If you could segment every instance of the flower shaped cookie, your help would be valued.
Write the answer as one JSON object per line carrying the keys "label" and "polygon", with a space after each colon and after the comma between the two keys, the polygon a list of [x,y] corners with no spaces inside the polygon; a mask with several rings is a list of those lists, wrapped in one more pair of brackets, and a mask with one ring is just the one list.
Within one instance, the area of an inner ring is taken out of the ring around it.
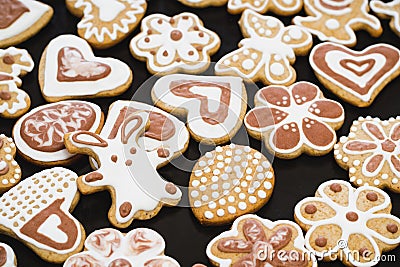
{"label": "flower shaped cookie", "polygon": [[212,240],[207,247],[207,255],[213,264],[220,267],[237,266],[285,266],[296,267],[317,266],[316,261],[312,255],[305,249],[304,244],[305,244],[302,232],[299,226],[291,221],[283,220],[274,222],[250,214],[239,217],[234,223],[231,230],[224,232]]}
{"label": "flower shaped cookie", "polygon": [[84,266],[107,267],[117,267],[121,266],[128,267],[157,267],[161,266],[172,267],[180,267],[179,263],[171,257],[165,256],[163,254],[165,247],[165,243],[161,235],[151,229],[143,228],[137,228],[125,235],[114,229],[104,229],[98,230],[89,235],[85,242],[86,251],[73,255],[64,263],[63,267],[80,267]]}
{"label": "flower shaped cookie", "polygon": [[152,73],[172,73],[180,71],[191,73],[200,73],[209,67],[210,61],[210,55],[214,54],[219,48],[220,44],[220,40],[217,34],[205,28],[201,20],[195,15],[191,13],[182,13],[171,18],[162,14],[153,14],[143,19],[141,28],[142,32],[136,36],[131,40],[130,47],[132,53],[134,57],[147,62],[148,70]]}
{"label": "flower shaped cookie", "polygon": [[340,128],[344,120],[344,111],[342,106],[338,102],[324,98],[322,93],[318,87],[313,84],[306,82],[298,82],[289,87],[279,86],[268,86],[258,91],[255,97],[256,107],[249,111],[245,118],[245,125],[251,136],[259,139],[263,138],[266,146],[271,152],[275,152],[277,157],[284,158],[294,158],[298,156],[303,152],[312,155],[322,155],[328,153],[333,147],[336,141],[336,134],[334,130]]}
{"label": "flower shaped cookie", "polygon": [[370,6],[373,11],[380,17],[386,19],[390,19],[390,26],[394,33],[395,32],[400,38],[400,0],[394,0],[390,2],[385,2],[377,0],[372,0],[374,1],[370,1]]}
{"label": "flower shaped cookie", "polygon": [[308,197],[299,202],[295,208],[295,219],[306,232],[306,247],[318,257],[324,257],[328,261],[339,257],[347,266],[372,266],[378,263],[382,251],[387,251],[396,247],[400,242],[400,219],[390,214],[391,208],[391,201],[389,196],[383,191],[375,187],[365,186],[355,189],[347,182],[339,180],[331,180],[320,185],[314,197]]}
{"label": "flower shaped cookie", "polygon": [[342,168],[349,170],[350,181],[354,183],[357,187],[364,184],[371,185],[381,188],[387,187],[396,192],[400,192],[400,117],[394,118],[384,121],[377,118],[373,118],[369,117],[365,118],[360,117],[358,120],[354,121],[348,137],[341,137],[339,142],[335,147],[335,159]]}

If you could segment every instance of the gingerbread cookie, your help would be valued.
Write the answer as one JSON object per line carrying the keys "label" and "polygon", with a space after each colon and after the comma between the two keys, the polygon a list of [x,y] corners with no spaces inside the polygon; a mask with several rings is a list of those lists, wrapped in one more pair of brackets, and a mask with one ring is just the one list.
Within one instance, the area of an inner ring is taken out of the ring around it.
{"label": "gingerbread cookie", "polygon": [[355,46],[357,41],[356,38],[355,31],[364,30],[370,33],[373,37],[377,37],[381,35],[382,31],[381,25],[378,19],[374,16],[368,14],[369,11],[368,0],[304,0],[304,6],[307,16],[308,17],[302,17],[298,16],[293,19],[294,24],[307,28],[311,33],[315,35],[322,41],[329,41],[339,43],[350,47]]}
{"label": "gingerbread cookie", "polygon": [[147,70],[153,74],[162,74],[175,73],[181,71],[188,73],[200,73],[206,70],[210,64],[210,55],[214,54],[220,47],[220,40],[217,34],[205,28],[202,21],[194,14],[190,13],[182,13],[171,17],[161,14],[153,14],[144,18],[141,25],[141,32],[131,40],[130,49],[133,56],[138,59],[147,62]]}
{"label": "gingerbread cookie", "polygon": [[239,44],[240,48],[224,56],[216,63],[215,70],[216,74],[221,75],[238,75],[244,78],[254,81],[261,81],[265,84],[274,84],[291,85],[296,79],[296,73],[294,69],[291,65],[295,62],[295,55],[306,55],[312,46],[312,37],[308,32],[300,27],[292,25],[285,27],[281,21],[274,17],[261,15],[247,8],[243,13],[239,23],[244,37],[246,37]]}
{"label": "gingerbread cookie", "polygon": [[267,12],[272,12],[278,15],[285,16],[289,16],[298,13],[302,8],[303,4],[303,0],[273,0],[275,1],[267,0],[229,0],[228,5],[228,11],[233,14],[237,14],[242,12],[247,9],[250,9],[262,14]]}
{"label": "gingerbread cookie", "polygon": [[0,49],[0,116],[7,118],[16,118],[28,111],[31,103],[29,95],[24,91],[18,88],[23,83],[19,77],[19,76],[23,76],[32,70],[34,66],[34,62],[29,54],[26,50],[10,47],[6,49]]}
{"label": "gingerbread cookie", "polygon": [[0,19],[0,47],[6,47],[20,43],[28,39],[34,35],[47,25],[53,14],[53,9],[49,6],[38,1],[30,0],[1,0]]}
{"label": "gingerbread cookie", "polygon": [[282,267],[286,266],[295,267],[316,267],[317,263],[314,256],[305,248],[305,242],[302,231],[299,226],[291,221],[285,220],[279,220],[274,222],[251,214],[240,216],[234,222],[231,230],[222,233],[216,237],[208,244],[206,252],[208,257],[213,265],[221,267],[238,266],[278,266]]}
{"label": "gingerbread cookie", "polygon": [[12,248],[6,244],[2,243],[0,243],[0,266],[3,267],[17,267],[17,260],[14,252]]}
{"label": "gingerbread cookie", "polygon": [[300,156],[303,152],[309,155],[318,156],[327,154],[332,150],[337,138],[335,131],[341,127],[344,121],[344,109],[338,102],[324,98],[321,90],[314,84],[307,82],[298,82],[289,87],[279,86],[270,86],[263,88],[256,93],[255,100],[256,107],[249,111],[246,116],[244,122],[249,134],[256,139],[262,139],[267,149],[279,158],[290,159]]}
{"label": "gingerbread cookie", "polygon": [[194,167],[190,178],[189,199],[192,210],[197,219],[203,224],[208,225],[216,225],[229,223],[243,214],[256,212],[267,203],[272,194],[275,182],[274,172],[270,163],[266,157],[259,152],[247,146],[231,144],[223,147],[218,146],[214,151],[208,152],[202,157],[198,161]]}
{"label": "gingerbread cookie", "polygon": [[147,228],[137,228],[124,235],[120,231],[109,228],[94,231],[88,236],[85,242],[85,251],[72,256],[64,263],[63,267],[80,267],[85,266],[108,267],[164,267],[180,267],[179,263],[172,258],[164,255],[165,246],[165,242],[161,235],[155,231]]}
{"label": "gingerbread cookie", "polygon": [[70,256],[82,250],[85,234],[83,227],[70,213],[79,201],[79,196],[76,183],[77,175],[73,172],[65,168],[57,167],[39,172],[30,177],[26,178],[17,186],[4,193],[0,199],[0,230],[1,232],[17,239],[25,244],[41,257],[45,261],[57,263],[62,263]]}
{"label": "gingerbread cookie", "polygon": [[395,32],[400,38],[400,0],[394,0],[390,2],[386,3],[378,0],[371,0],[370,5],[371,9],[381,18],[386,19],[390,19],[390,26],[394,33]]}
{"label": "gingerbread cookie", "polygon": [[113,58],[105,58],[95,57],[91,48],[85,40],[73,35],[61,35],[52,40],[48,45],[41,58],[39,69],[39,82],[43,96],[48,102],[55,102],[67,99],[105,97],[113,96],[121,94],[129,88],[132,82],[132,72],[128,65],[121,61]]}
{"label": "gingerbread cookie", "polygon": [[339,180],[331,180],[320,185],[314,197],[308,197],[300,201],[295,208],[295,219],[306,232],[306,247],[317,257],[329,261],[340,259],[346,266],[373,266],[379,262],[382,251],[388,251],[394,249],[400,242],[400,219],[390,214],[391,208],[391,201],[389,196],[382,190],[369,186],[365,186],[355,189],[347,182]]}
{"label": "gingerbread cookie", "polygon": [[400,50],[394,47],[386,44],[376,44],[368,47],[360,52],[354,51],[344,46],[327,42],[315,46],[311,52],[310,57],[310,63],[316,75],[323,85],[344,100],[358,107],[365,107],[371,105],[374,100],[379,93],[386,85],[400,74]]}
{"label": "gingerbread cookie", "polygon": [[188,6],[194,7],[197,8],[202,8],[210,6],[221,6],[225,4],[229,0],[177,0],[180,2]]}
{"label": "gingerbread cookie", "polygon": [[66,133],[78,130],[83,130],[99,132],[103,124],[103,114],[99,106],[90,102],[72,100],[68,101],[63,101],[56,103],[43,105],[33,109],[18,120],[14,126],[13,131],[13,137],[17,148],[23,157],[32,162],[39,165],[50,166],[70,164],[75,158],[73,154],[69,153],[65,148],[63,138]]}
{"label": "gingerbread cookie", "polygon": [[14,143],[12,138],[7,138],[4,134],[0,134],[0,194],[6,191],[15,185],[20,181],[21,177],[21,169],[17,162],[14,159],[16,152],[16,147]]}
{"label": "gingerbread cookie", "polygon": [[178,145],[175,138],[171,139],[173,143],[166,141],[161,143],[157,149],[147,150],[146,146],[139,139],[149,127],[149,111],[139,111],[135,112],[128,112],[122,120],[117,120],[112,116],[107,119],[113,121],[113,136],[103,137],[92,132],[84,131],[78,131],[64,135],[65,144],[69,152],[86,154],[95,159],[99,168],[95,171],[81,176],[78,180],[79,190],[84,194],[89,194],[100,191],[108,190],[112,198],[112,205],[109,212],[109,220],[115,227],[124,228],[129,226],[134,219],[148,219],[156,215],[163,205],[174,206],[180,201],[182,193],[179,188],[172,183],[164,180],[156,171],[157,165],[161,162],[165,162],[168,157],[176,153],[175,149]]}
{"label": "gingerbread cookie", "polygon": [[82,18],[77,26],[79,36],[85,39],[94,47],[98,49],[103,49],[108,48],[118,43],[127,37],[136,27],[144,15],[147,7],[147,2],[144,0],[88,0],[66,0],[66,5],[70,12],[76,16]]}
{"label": "gingerbread cookie", "polygon": [[350,135],[341,137],[335,147],[335,158],[338,164],[343,168],[349,171],[350,180],[354,185],[359,186],[366,184],[382,188],[386,187],[395,192],[400,193],[400,142],[400,117],[384,120],[368,117],[364,118],[360,117],[358,120],[354,121],[350,129]]}
{"label": "gingerbread cookie", "polygon": [[155,105],[175,115],[187,117],[187,126],[192,136],[196,141],[213,144],[220,144],[225,143],[231,139],[237,132],[241,126],[247,107],[247,95],[245,87],[241,78],[237,77],[228,77],[198,76],[179,74],[173,74],[160,78],[154,85],[151,93],[153,101]]}

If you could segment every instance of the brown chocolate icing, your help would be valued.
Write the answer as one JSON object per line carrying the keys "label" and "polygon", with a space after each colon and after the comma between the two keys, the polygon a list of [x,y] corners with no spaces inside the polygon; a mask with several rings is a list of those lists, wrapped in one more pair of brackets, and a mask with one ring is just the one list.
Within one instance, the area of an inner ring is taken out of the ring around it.
{"label": "brown chocolate icing", "polygon": [[0,74],[0,81],[14,80],[13,79],[13,77],[11,75],[5,74]]}
{"label": "brown chocolate icing", "polygon": [[29,8],[27,7],[21,2],[17,0],[0,0],[0,29],[4,29],[7,28],[13,24],[16,20],[26,12],[30,12]]}
{"label": "brown chocolate icing", "polygon": [[369,172],[374,172],[378,167],[382,161],[383,159],[383,155],[378,154],[378,155],[373,156],[368,163],[366,167],[366,170]]}
{"label": "brown chocolate icing", "polygon": [[386,228],[389,232],[393,234],[396,233],[397,233],[398,229],[398,226],[395,224],[388,224],[386,227]]}
{"label": "brown chocolate icing", "polygon": [[113,260],[108,266],[109,267],[132,267],[132,266],[129,261],[128,261],[125,259],[115,259],[117,260]]}
{"label": "brown chocolate icing", "polygon": [[172,183],[167,183],[165,187],[166,192],[167,192],[172,195],[176,193],[177,191],[177,190],[176,186]]}
{"label": "brown chocolate icing", "polygon": [[0,100],[4,100],[7,101],[11,99],[11,93],[8,91],[4,90],[0,90]]}
{"label": "brown chocolate icing", "polygon": [[[228,115],[229,110],[229,106],[231,95],[231,91],[229,83],[204,82],[187,80],[172,81],[170,85],[170,90],[174,95],[187,98],[195,98],[200,100],[200,114],[203,120],[207,123],[214,125],[224,122]],[[193,93],[189,90],[194,86],[201,87],[216,87],[221,90],[220,103],[218,110],[214,112],[210,112],[208,109],[208,98],[205,96]]]}
{"label": "brown chocolate icing", "polygon": [[[375,60],[373,59],[368,59],[360,61],[358,61],[350,59],[343,59],[345,60],[341,60],[339,64],[344,68],[352,72],[358,76],[361,76],[370,71],[373,67],[375,63]],[[368,65],[363,70],[359,71],[355,69],[351,68],[351,64],[361,67],[365,65]]]}
{"label": "brown chocolate icing", "polygon": [[0,162],[5,162],[6,165],[5,166],[3,169],[0,169],[0,175],[4,175],[8,173],[9,171],[9,167],[8,163],[4,161],[1,159],[0,158]]}
{"label": "brown chocolate icing", "polygon": [[126,217],[129,215],[132,209],[132,204],[128,202],[124,202],[120,207],[119,210],[121,217],[125,218]]}
{"label": "brown chocolate icing", "polygon": [[311,204],[308,204],[307,206],[306,204],[305,211],[307,214],[312,214],[316,213],[317,209],[315,205]]}
{"label": "brown chocolate icing", "polygon": [[[108,145],[109,144],[98,135],[92,132],[88,131],[80,131],[79,133],[75,134],[72,136],[72,140],[77,143],[84,144],[90,146],[107,147]],[[95,139],[99,141],[98,142],[84,141],[79,139],[78,136],[81,135],[87,135],[91,136]]]}
{"label": "brown chocolate icing", "polygon": [[7,54],[3,56],[3,63],[8,64],[6,65],[11,65],[15,63],[15,60],[13,56],[9,54]]}
{"label": "brown chocolate icing", "polygon": [[346,144],[346,148],[353,151],[360,151],[371,150],[377,148],[377,145],[372,143],[367,143],[360,141],[352,141]]}
{"label": "brown chocolate icing", "polygon": [[89,183],[94,182],[100,180],[104,179],[103,178],[103,175],[101,173],[97,172],[92,172],[85,176],[85,181]]}
{"label": "brown chocolate icing", "polygon": [[341,192],[342,190],[342,186],[338,183],[334,183],[330,185],[330,190],[336,193]]}
{"label": "brown chocolate icing", "polygon": [[378,195],[374,192],[369,192],[366,194],[366,198],[370,201],[374,202],[378,200]]}
{"label": "brown chocolate icing", "polygon": [[325,247],[327,244],[327,238],[319,236],[320,237],[317,237],[315,241],[315,245],[317,245],[319,247]]}
{"label": "brown chocolate icing", "polygon": [[158,157],[165,158],[167,158],[170,154],[170,153],[168,149],[162,148],[161,147],[157,149],[157,153]]}
{"label": "brown chocolate icing", "polygon": [[112,154],[111,159],[114,163],[117,162],[118,158],[118,156],[117,155],[113,155]]}
{"label": "brown chocolate icing", "polygon": [[385,137],[378,127],[375,124],[371,123],[366,123],[366,127],[370,133],[371,133],[377,138],[380,140],[385,140]]}
{"label": "brown chocolate icing", "polygon": [[347,212],[346,215],[346,219],[352,222],[354,222],[358,220],[358,216],[357,213],[353,212]]}

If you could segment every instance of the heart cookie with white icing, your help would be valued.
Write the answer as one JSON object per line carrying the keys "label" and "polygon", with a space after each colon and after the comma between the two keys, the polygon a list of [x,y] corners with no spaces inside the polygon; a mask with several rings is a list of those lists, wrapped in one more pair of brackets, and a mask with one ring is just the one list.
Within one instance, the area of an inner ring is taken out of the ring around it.
{"label": "heart cookie with white icing", "polygon": [[160,78],[154,85],[151,93],[153,101],[155,105],[175,115],[187,117],[187,126],[192,136],[196,141],[205,143],[218,144],[226,143],[235,135],[241,126],[247,105],[247,94],[242,79],[238,77],[229,77],[199,76],[179,74],[172,74]]}
{"label": "heart cookie with white icing", "polygon": [[374,100],[383,88],[400,74],[400,52],[397,48],[387,44],[377,44],[370,46],[359,52],[350,49],[342,45],[331,43],[323,43],[314,47],[310,54],[309,61],[316,75],[323,85],[344,100],[358,107],[365,107],[371,105]]}
{"label": "heart cookie with white icing", "polygon": [[85,40],[73,35],[61,35],[52,40],[48,45],[41,58],[39,69],[39,82],[43,97],[49,102],[55,102],[67,99],[85,98],[106,97],[118,95],[123,93],[130,87],[133,77],[132,72],[128,65],[121,61],[113,58],[105,58],[95,57],[91,48]]}
{"label": "heart cookie with white icing", "polygon": [[49,262],[60,263],[64,262],[68,257],[82,250],[85,234],[83,227],[70,213],[76,205],[79,199],[79,195],[76,182],[78,176],[73,172],[65,168],[57,167],[39,172],[30,177],[26,178],[17,186],[2,195],[0,199],[0,230],[4,233],[13,237],[19,240],[28,246],[44,260]]}
{"label": "heart cookie with white icing", "polygon": [[16,162],[14,158],[16,153],[16,147],[14,142],[12,138],[7,138],[4,134],[0,134],[0,193],[4,192],[11,188],[19,182],[21,178],[21,169],[17,162]]}
{"label": "heart cookie with white icing", "polygon": [[147,2],[144,0],[66,0],[66,7],[76,16],[82,18],[77,26],[79,36],[85,39],[94,47],[98,49],[103,49],[108,48],[118,43],[127,37],[136,27],[139,23],[145,12],[147,7]]}
{"label": "heart cookie with white icing", "polygon": [[47,25],[53,15],[53,9],[49,6],[38,1],[30,0],[1,0],[0,3],[1,7],[0,12],[0,47],[6,47],[20,43],[28,39],[34,35]]}

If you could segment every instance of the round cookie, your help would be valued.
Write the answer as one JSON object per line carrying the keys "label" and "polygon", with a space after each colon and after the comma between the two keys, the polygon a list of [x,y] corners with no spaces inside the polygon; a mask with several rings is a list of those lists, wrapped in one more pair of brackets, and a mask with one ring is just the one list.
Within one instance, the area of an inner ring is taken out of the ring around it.
{"label": "round cookie", "polygon": [[14,159],[16,152],[16,147],[14,142],[12,138],[7,138],[4,134],[0,134],[0,193],[3,193],[17,184],[20,180],[22,175],[20,166],[18,164]]}
{"label": "round cookie", "polygon": [[266,157],[259,152],[247,146],[231,144],[223,147],[218,146],[214,151],[208,152],[198,160],[194,167],[190,178],[189,187],[189,197],[190,205],[195,216],[199,220],[201,224],[208,225],[217,225],[230,223],[235,219],[243,214],[256,212],[267,203],[272,194],[275,182],[274,172],[270,163]]}

